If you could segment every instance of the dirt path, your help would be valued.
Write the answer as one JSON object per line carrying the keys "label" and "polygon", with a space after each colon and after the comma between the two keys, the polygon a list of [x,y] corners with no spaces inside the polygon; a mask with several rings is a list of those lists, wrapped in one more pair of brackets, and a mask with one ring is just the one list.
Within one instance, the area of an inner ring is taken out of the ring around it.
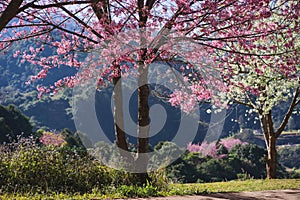
{"label": "dirt path", "polygon": [[127,199],[130,200],[226,200],[278,200],[300,200],[300,189],[296,189],[298,190],[275,190],[267,191],[251,192],[229,193],[219,193],[203,195],[185,196],[181,196],[161,197],[143,198]]}

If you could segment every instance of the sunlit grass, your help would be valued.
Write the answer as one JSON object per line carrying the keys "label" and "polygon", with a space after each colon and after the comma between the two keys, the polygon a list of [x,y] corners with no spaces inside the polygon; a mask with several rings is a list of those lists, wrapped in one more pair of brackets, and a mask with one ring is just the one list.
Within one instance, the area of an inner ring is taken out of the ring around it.
{"label": "sunlit grass", "polygon": [[211,183],[189,184],[175,184],[171,185],[169,193],[177,195],[192,194],[212,193],[223,192],[231,192],[254,191],[271,190],[288,189],[293,189],[300,188],[300,179],[280,179],[266,180],[262,179],[256,180],[252,179],[254,180],[238,181],[219,182]]}
{"label": "sunlit grass", "polygon": [[[280,179],[266,180],[261,179],[261,180],[232,181],[224,182],[206,183],[184,184],[171,184],[168,191],[164,192],[159,192],[158,195],[160,196],[183,195],[189,195],[225,192],[231,192],[254,191],[272,190],[293,189],[300,189],[300,179]],[[55,200],[64,199],[101,199],[122,198],[126,197],[117,189],[112,189],[111,194],[108,190],[108,194],[104,195],[96,190],[89,194],[55,194],[57,193],[49,194],[11,194],[4,194],[0,195],[0,199],[18,199],[22,200],[33,199],[51,199]]]}
{"label": "sunlit grass", "polygon": [[282,134],[284,135],[285,134],[289,134],[300,135],[300,130],[291,130],[287,131],[283,131]]}

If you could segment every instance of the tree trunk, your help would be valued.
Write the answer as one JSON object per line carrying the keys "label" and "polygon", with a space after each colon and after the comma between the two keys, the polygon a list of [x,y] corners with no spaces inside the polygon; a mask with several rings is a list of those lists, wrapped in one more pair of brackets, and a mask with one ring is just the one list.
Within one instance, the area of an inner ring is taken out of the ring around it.
{"label": "tree trunk", "polygon": [[23,0],[12,0],[6,8],[2,13],[2,15],[0,15],[0,31],[2,31],[2,30],[15,16],[19,13],[19,9],[23,2]]}
{"label": "tree trunk", "polygon": [[276,137],[274,136],[270,136],[267,148],[268,153],[266,161],[266,165],[267,177],[268,179],[272,179],[276,178],[277,162],[277,158],[276,141]]}
{"label": "tree trunk", "polygon": [[[129,151],[126,136],[126,134],[124,130],[124,119],[123,106],[122,85],[122,81],[121,76],[120,76],[113,78],[114,89],[113,93],[114,109],[114,124],[116,139],[116,145],[120,148],[119,152],[122,157],[126,163],[132,163],[133,159]],[[119,66],[117,70],[120,70]]]}
{"label": "tree trunk", "polygon": [[267,155],[265,160],[266,162],[266,166],[267,178],[270,179],[276,178],[277,159],[277,155],[276,144],[277,136],[275,132],[274,133],[273,121],[271,111],[267,114],[263,114],[263,113],[262,109],[259,113],[260,115],[260,120],[262,128],[264,135],[266,145],[267,149]]}
{"label": "tree trunk", "polygon": [[149,110],[148,99],[149,95],[148,76],[148,67],[144,68],[144,66],[140,66],[138,70],[138,133],[137,154],[136,165],[138,172],[141,172],[137,175],[140,184],[144,184],[146,183],[148,179],[147,168],[149,159],[147,154],[148,150],[149,139],[149,127],[150,123]]}

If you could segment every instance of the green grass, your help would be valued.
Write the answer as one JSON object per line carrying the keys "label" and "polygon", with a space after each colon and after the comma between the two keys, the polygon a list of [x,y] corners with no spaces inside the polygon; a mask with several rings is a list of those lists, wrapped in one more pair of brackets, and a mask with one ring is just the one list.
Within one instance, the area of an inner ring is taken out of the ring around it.
{"label": "green grass", "polygon": [[199,194],[210,193],[227,192],[231,192],[254,191],[271,190],[288,189],[300,189],[300,179],[272,179],[274,180],[252,179],[254,180],[239,181],[219,182],[211,183],[189,184],[174,184],[170,186],[169,194],[174,195]]}
{"label": "green grass", "polygon": [[299,135],[300,134],[300,130],[290,130],[288,131],[284,131],[282,132],[283,136],[285,134],[290,134]]}
{"label": "green grass", "polygon": [[[274,180],[257,180],[235,181],[224,182],[208,183],[186,184],[173,184],[169,186],[169,190],[166,192],[158,192],[157,195],[161,196],[182,195],[205,194],[209,193],[226,192],[231,192],[254,191],[270,190],[289,189],[300,189],[300,179],[276,179]],[[62,199],[103,199],[120,198],[124,198],[128,188],[124,187],[122,190],[118,189],[112,189],[110,194],[104,195],[99,192],[95,191],[90,194],[74,194],[70,195],[66,194],[28,194],[4,194],[0,195],[0,199],[25,199],[51,199],[55,200]],[[143,190],[145,189],[137,188],[137,190]],[[147,193],[142,192],[143,196]]]}

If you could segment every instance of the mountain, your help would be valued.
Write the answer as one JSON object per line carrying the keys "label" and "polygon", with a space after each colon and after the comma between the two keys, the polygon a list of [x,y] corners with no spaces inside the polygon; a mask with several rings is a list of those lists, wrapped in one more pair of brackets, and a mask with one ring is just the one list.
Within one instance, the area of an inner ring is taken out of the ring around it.
{"label": "mountain", "polygon": [[[72,97],[72,90],[68,89],[54,96],[46,95],[39,99],[37,97],[36,85],[41,84],[48,85],[65,76],[76,73],[75,69],[67,67],[52,70],[46,79],[27,85],[24,83],[29,80],[31,75],[35,75],[39,71],[39,67],[28,63],[22,63],[20,58],[14,58],[13,55],[15,51],[23,51],[28,48],[31,43],[25,42],[20,42],[15,44],[9,50],[1,53],[0,62],[0,104],[6,105],[10,104],[14,104],[25,114],[30,117],[31,122],[33,122],[35,130],[41,127],[46,129],[57,130],[61,130],[68,127],[73,133],[76,129],[71,111]],[[156,96],[155,87],[150,89],[152,90],[149,101],[151,105],[156,105],[156,108],[164,108],[168,116],[161,116],[166,119],[165,123],[150,139],[152,145],[165,140],[172,140],[175,136],[179,128],[182,115],[179,109],[173,107],[165,100]],[[255,114],[249,113],[245,107],[240,105],[233,105],[227,110],[226,117],[221,137],[231,135],[236,133],[242,128],[259,129],[260,127]],[[108,87],[100,92],[96,92],[95,98],[96,102],[97,119],[108,138],[112,141],[114,140],[113,121],[111,103],[112,88]],[[211,105],[203,103],[200,106],[200,119],[198,129],[193,142],[198,142],[203,140],[208,129],[212,114],[207,111],[211,109]],[[137,95],[135,91],[130,99],[129,106],[130,112],[130,117],[135,124],[137,121]],[[292,117],[288,125],[287,129],[300,129],[300,119],[299,114],[295,113]],[[282,116],[289,105],[283,102],[275,111],[277,117],[274,122],[279,124],[279,120]],[[135,143],[135,137],[133,133],[133,136],[129,136],[129,141]],[[159,123],[160,115],[152,118]],[[53,53],[50,50],[46,50],[45,55]],[[186,134],[190,134],[188,125],[186,128]]]}

